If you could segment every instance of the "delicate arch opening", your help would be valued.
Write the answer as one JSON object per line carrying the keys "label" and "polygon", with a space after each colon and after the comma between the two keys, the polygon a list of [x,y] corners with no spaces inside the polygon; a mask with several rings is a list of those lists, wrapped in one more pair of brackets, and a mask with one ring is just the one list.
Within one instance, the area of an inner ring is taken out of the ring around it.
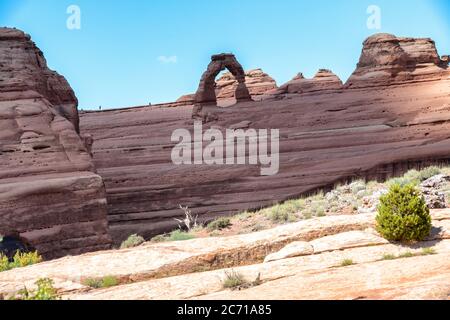
{"label": "delicate arch opening", "polygon": [[248,89],[245,83],[245,74],[244,69],[233,54],[220,54],[212,56],[212,60],[207,69],[201,78],[198,90],[195,96],[195,103],[198,105],[217,105],[217,99],[215,89],[215,80],[221,71],[228,69],[232,75],[236,78],[238,85],[235,92],[235,97],[237,102],[248,101],[252,100]]}

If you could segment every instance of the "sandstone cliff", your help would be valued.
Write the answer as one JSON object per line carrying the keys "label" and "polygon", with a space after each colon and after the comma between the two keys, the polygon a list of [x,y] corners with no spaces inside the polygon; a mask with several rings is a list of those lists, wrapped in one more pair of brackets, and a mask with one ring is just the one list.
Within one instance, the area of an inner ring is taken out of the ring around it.
{"label": "sandstone cliff", "polygon": [[79,135],[78,123],[77,100],[67,81],[55,72],[48,69],[42,53],[31,40],[29,36],[18,30],[1,28],[0,35],[0,234],[18,233],[27,240],[46,258],[50,258],[108,248],[111,240],[107,232],[105,189],[102,178],[94,172],[94,167],[90,154],[90,139]]}
{"label": "sandstone cliff", "polygon": [[175,108],[142,108],[81,114],[81,130],[93,135],[96,142],[94,146],[94,162],[106,184],[111,234],[117,243],[134,233],[138,233],[148,238],[177,227],[173,218],[183,215],[178,205],[188,206],[205,221],[220,216],[257,208],[302,195],[320,188],[326,188],[338,181],[361,177],[381,179],[402,173],[407,169],[441,161],[446,163],[450,157],[450,73],[444,60],[439,58],[432,40],[402,38],[386,35],[376,35],[365,42],[359,65],[345,88],[332,72],[321,70],[314,79],[308,80],[298,77],[283,87],[281,92],[266,96],[257,102],[245,102],[225,108],[218,108],[217,120],[207,124],[221,130],[231,127],[241,127],[259,129],[280,129],[280,171],[278,175],[267,177],[260,176],[260,167],[247,165],[223,166],[193,165],[189,166],[175,166],[171,160],[171,151],[174,144],[169,140],[173,131],[180,128],[191,130],[193,106],[186,105]]}

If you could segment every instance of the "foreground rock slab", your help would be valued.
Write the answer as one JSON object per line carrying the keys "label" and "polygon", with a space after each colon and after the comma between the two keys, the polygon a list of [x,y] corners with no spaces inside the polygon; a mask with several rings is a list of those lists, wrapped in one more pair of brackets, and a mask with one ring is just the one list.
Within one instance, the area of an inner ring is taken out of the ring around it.
{"label": "foreground rock slab", "polygon": [[51,278],[63,282],[68,281],[82,283],[84,279],[95,278],[101,278],[105,276],[116,276],[121,283],[141,281],[154,278],[160,278],[201,271],[219,269],[261,263],[266,256],[281,249],[287,244],[294,241],[308,241],[325,236],[353,230],[363,230],[373,225],[374,221],[373,215],[362,215],[358,216],[338,216],[313,219],[283,226],[274,229],[243,235],[219,238],[204,238],[178,242],[155,244],[146,244],[132,249],[114,250],[88,254],[75,257],[68,257],[20,269],[16,269],[6,272],[0,273],[0,292],[12,292],[25,283],[31,286],[38,278]]}
{"label": "foreground rock slab", "polygon": [[[450,240],[447,236],[450,229],[449,221],[446,217],[446,210],[433,210],[432,215],[438,218],[432,222],[439,232],[425,242],[409,245],[389,243],[379,237],[372,228],[374,223],[374,215],[335,216],[312,219],[251,234],[226,237],[197,239],[179,242],[155,244],[147,244],[131,249],[107,251],[66,258],[6,272],[0,274],[0,293],[7,295],[19,290],[25,285],[32,288],[35,281],[40,278],[52,278],[58,288],[65,298],[74,299],[188,299],[218,294],[233,294],[223,288],[223,281],[227,278],[226,273],[232,271],[239,273],[251,284],[258,280],[258,284],[263,285],[297,276],[301,279],[327,273],[336,269],[345,268],[341,266],[344,260],[359,265],[367,265],[367,274],[372,272],[375,277],[385,269],[372,269],[371,264],[392,259],[408,268],[409,259],[404,257],[428,258],[437,256],[448,264],[450,257]],[[119,286],[107,289],[95,290],[83,285],[85,279],[98,279],[107,276],[115,276],[119,281]],[[275,290],[271,299],[286,297]],[[443,267],[441,277],[447,270]],[[434,250],[422,250],[430,247]],[[317,292],[317,298],[323,297]],[[350,272],[347,277],[353,277]]]}

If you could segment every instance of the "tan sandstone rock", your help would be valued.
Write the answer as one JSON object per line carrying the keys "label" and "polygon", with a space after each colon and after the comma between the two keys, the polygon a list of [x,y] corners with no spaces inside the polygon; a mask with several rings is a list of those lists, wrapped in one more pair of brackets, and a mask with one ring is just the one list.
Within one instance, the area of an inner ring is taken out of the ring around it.
{"label": "tan sandstone rock", "polygon": [[0,28],[0,233],[6,235],[19,233],[47,259],[109,248],[111,240],[108,234],[105,187],[102,178],[94,172],[94,165],[87,145],[78,132],[78,122],[77,101],[73,92],[66,80],[55,72],[48,69],[42,53],[25,33],[14,29]]}
{"label": "tan sandstone rock", "polygon": [[310,243],[306,242],[293,242],[285,247],[281,250],[275,253],[271,254],[266,257],[264,261],[265,263],[295,257],[306,255],[309,255],[314,253],[314,249],[312,245]]}

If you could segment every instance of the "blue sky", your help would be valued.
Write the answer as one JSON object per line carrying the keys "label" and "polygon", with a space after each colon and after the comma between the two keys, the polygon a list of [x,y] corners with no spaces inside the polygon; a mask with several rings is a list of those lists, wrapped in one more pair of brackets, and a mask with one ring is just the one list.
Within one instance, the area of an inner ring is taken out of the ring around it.
{"label": "blue sky", "polygon": [[[0,0],[0,25],[19,28],[32,35],[33,39],[44,52],[50,67],[67,77],[78,96],[81,108],[118,107],[173,101],[183,94],[195,92],[201,75],[207,65],[212,54],[223,52],[234,52],[245,69],[261,67],[281,84],[291,79],[296,73],[301,72],[311,78],[319,68],[330,68],[345,81],[354,69],[361,51],[361,44],[365,38],[376,32],[389,32],[401,36],[430,37],[435,40],[441,54],[450,54],[450,0],[444,0],[310,0],[232,0],[222,1],[200,0],[94,0]],[[81,10],[81,30],[69,30],[66,26],[68,5],[78,5]],[[369,30],[365,24],[369,16],[366,11],[369,5],[378,5],[381,10],[381,30]]]}

